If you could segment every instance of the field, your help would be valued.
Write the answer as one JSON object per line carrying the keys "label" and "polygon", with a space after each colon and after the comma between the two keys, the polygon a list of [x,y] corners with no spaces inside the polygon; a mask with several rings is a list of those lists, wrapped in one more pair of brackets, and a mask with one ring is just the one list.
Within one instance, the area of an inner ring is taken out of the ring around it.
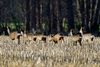
{"label": "field", "polygon": [[22,39],[21,44],[17,44],[16,41],[12,41],[8,36],[0,36],[0,67],[100,67],[100,38],[98,37],[96,37],[92,43],[83,42],[81,47],[78,43],[77,45],[73,42],[65,38],[64,42],[60,42],[57,44],[52,43],[54,42],[49,42],[45,43],[41,41],[33,42],[25,44]]}

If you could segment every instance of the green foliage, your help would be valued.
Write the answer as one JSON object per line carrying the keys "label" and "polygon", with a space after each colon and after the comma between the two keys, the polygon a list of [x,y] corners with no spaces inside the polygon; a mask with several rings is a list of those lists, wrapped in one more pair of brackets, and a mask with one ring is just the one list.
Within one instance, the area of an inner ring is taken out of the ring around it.
{"label": "green foliage", "polygon": [[4,27],[3,26],[3,23],[0,23],[0,28]]}
{"label": "green foliage", "polygon": [[11,28],[11,30],[15,31],[17,29],[25,29],[25,27],[24,23],[20,22],[19,23],[17,22],[18,23],[11,22],[7,25]]}
{"label": "green foliage", "polygon": [[18,21],[14,22],[1,22],[0,24],[0,28],[7,27],[7,26],[10,27],[11,31],[15,31],[19,29],[23,29],[24,31],[25,27],[25,24],[23,22],[19,22]]}
{"label": "green foliage", "polygon": [[99,33],[100,31],[100,23],[99,25]]}
{"label": "green foliage", "polygon": [[77,21],[75,21],[75,27],[76,29],[80,29],[81,25],[81,23]]}
{"label": "green foliage", "polygon": [[44,20],[42,24],[42,28],[44,31],[48,30],[49,26],[48,28],[48,21],[46,20]]}
{"label": "green foliage", "polygon": [[63,28],[66,33],[68,30],[68,23],[66,19],[64,17],[63,20]]}
{"label": "green foliage", "polygon": [[8,24],[8,27],[12,28],[10,29],[12,30],[16,30],[16,26],[15,23],[12,22]]}
{"label": "green foliage", "polygon": [[18,19],[15,17],[14,16],[12,22],[9,22],[8,25],[11,29],[12,30],[14,31],[18,29],[25,29],[25,27],[23,26],[25,26],[23,22],[22,22]]}

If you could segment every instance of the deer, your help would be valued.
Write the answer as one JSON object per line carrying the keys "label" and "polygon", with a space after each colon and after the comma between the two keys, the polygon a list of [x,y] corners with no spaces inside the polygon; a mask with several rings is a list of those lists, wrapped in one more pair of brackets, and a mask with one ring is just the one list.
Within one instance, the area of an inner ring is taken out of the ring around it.
{"label": "deer", "polygon": [[80,36],[76,35],[72,36],[71,37],[70,35],[69,40],[72,41],[76,46],[78,42],[80,46],[82,46],[82,42],[81,44],[82,38]]}
{"label": "deer", "polygon": [[27,33],[23,31],[21,31],[22,36],[21,37],[21,41],[22,39],[25,44],[33,42],[33,34],[31,33]]}
{"label": "deer", "polygon": [[79,33],[75,35],[73,35],[73,29],[71,29],[70,32],[67,37],[68,40],[73,42],[73,43],[77,45],[78,42],[80,46],[82,46],[82,42],[81,44],[82,38],[80,33]]}
{"label": "deer", "polygon": [[35,35],[37,36],[33,36],[33,40],[36,41],[42,41],[46,43],[47,37],[43,35]]}
{"label": "deer", "polygon": [[26,45],[26,42],[30,43],[31,42],[42,41],[46,43],[46,36],[40,35],[34,35],[31,33],[27,33],[27,34],[22,32],[23,38],[23,39]]}
{"label": "deer", "polygon": [[7,31],[9,36],[12,41],[16,40],[14,41],[18,40],[18,44],[20,44],[20,36],[22,36],[21,33],[16,32],[18,31],[11,32],[8,26],[7,27]]}
{"label": "deer", "polygon": [[64,41],[64,37],[58,34],[54,35],[51,35],[49,38],[50,43],[52,41],[56,44],[60,41]]}
{"label": "deer", "polygon": [[79,32],[81,33],[82,41],[84,41],[90,43],[94,41],[95,36],[90,33],[85,33],[84,35],[83,30],[85,28],[81,27]]}

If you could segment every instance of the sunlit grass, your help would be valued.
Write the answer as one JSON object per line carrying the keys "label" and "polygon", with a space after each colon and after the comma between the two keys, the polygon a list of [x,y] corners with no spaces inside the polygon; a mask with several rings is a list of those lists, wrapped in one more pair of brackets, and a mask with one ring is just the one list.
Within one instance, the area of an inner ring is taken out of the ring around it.
{"label": "sunlit grass", "polygon": [[100,67],[100,38],[96,38],[94,42],[90,44],[88,43],[83,43],[83,44],[81,47],[79,44],[75,45],[70,40],[66,41],[65,39],[64,43],[61,43],[55,44],[51,42],[51,43],[38,42],[34,42],[30,44],[25,44],[21,42],[21,44],[19,45],[15,43],[15,45],[9,38],[5,37],[4,38],[2,37],[3,39],[5,38],[5,40],[2,40],[0,42],[0,67]]}

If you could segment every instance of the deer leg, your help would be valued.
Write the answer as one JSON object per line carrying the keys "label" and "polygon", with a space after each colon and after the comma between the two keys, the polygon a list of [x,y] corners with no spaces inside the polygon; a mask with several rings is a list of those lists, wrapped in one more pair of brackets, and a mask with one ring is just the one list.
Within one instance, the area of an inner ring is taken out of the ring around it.
{"label": "deer leg", "polygon": [[17,36],[18,42],[19,45],[20,43],[20,36],[21,35]]}
{"label": "deer leg", "polygon": [[80,45],[81,47],[82,45],[82,39],[81,37],[78,41]]}
{"label": "deer leg", "polygon": [[74,41],[73,44],[75,46],[77,46],[77,41]]}

